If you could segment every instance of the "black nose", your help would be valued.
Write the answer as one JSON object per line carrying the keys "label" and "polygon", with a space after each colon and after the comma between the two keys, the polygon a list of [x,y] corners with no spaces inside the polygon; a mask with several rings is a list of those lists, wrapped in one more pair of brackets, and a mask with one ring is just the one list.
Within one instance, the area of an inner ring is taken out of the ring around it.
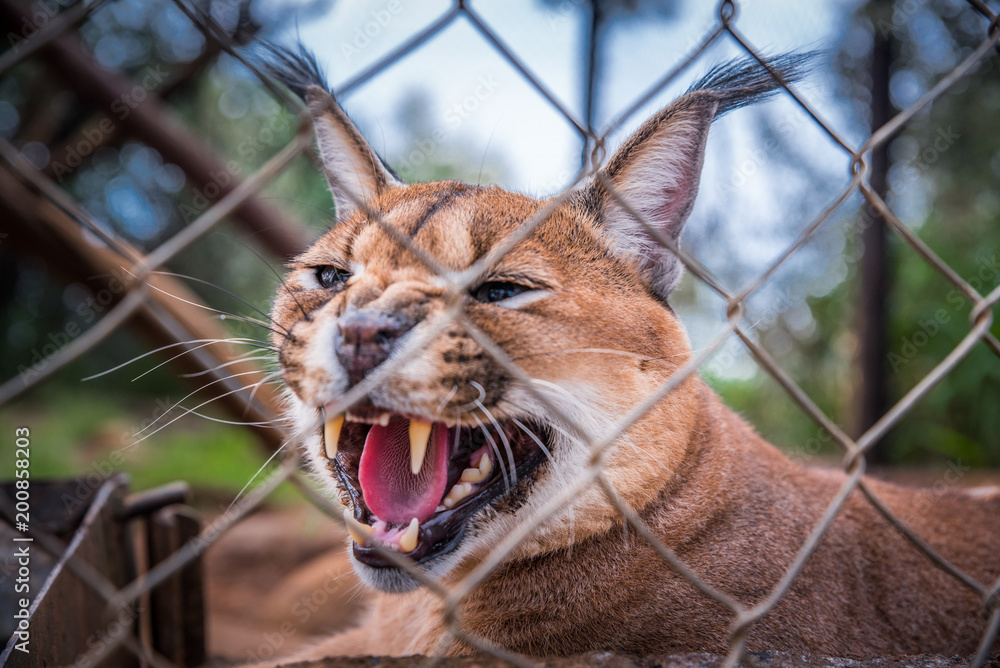
{"label": "black nose", "polygon": [[400,336],[409,329],[400,318],[380,311],[367,311],[349,307],[338,319],[338,328],[335,344],[335,351],[338,359],[348,375],[349,381],[352,386],[361,381],[368,373],[387,359]]}

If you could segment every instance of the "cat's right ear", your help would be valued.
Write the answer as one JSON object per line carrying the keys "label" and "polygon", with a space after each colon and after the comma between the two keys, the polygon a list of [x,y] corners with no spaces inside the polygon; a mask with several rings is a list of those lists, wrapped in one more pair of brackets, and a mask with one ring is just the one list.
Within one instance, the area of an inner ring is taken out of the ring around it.
{"label": "cat's right ear", "polygon": [[297,51],[266,43],[265,66],[268,74],[297,94],[306,104],[313,120],[316,138],[323,171],[333,196],[338,220],[343,220],[363,202],[402,184],[371,147],[325,86],[325,80],[312,53],[300,45]]}
{"label": "cat's right ear", "polygon": [[305,99],[313,120],[322,167],[335,201],[337,217],[340,221],[356,208],[358,204],[401,184],[394,174],[389,170],[327,90],[318,86],[310,86],[306,91]]}

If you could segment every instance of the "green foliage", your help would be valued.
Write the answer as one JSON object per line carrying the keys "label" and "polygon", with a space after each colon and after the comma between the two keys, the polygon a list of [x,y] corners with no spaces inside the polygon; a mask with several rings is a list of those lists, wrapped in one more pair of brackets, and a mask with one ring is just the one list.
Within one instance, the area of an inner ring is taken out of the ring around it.
{"label": "green foliage", "polygon": [[[132,490],[146,489],[177,480],[188,481],[199,498],[231,498],[253,478],[266,459],[253,435],[244,428],[198,420],[180,420],[146,440],[136,444],[140,430],[152,431],[170,422],[176,414],[166,411],[180,397],[114,393],[79,393],[51,386],[35,397],[7,406],[0,414],[0,430],[12,434],[15,427],[28,426],[31,431],[31,472],[34,479],[98,475],[105,478],[112,470],[124,470],[130,475]],[[272,500],[280,503],[297,497],[297,492],[286,486]]]}
{"label": "green foliage", "polygon": [[[988,58],[914,119],[892,141],[889,203],[910,229],[960,277],[983,296],[1000,284],[1000,197],[996,188],[1000,172],[1000,133],[995,132],[1000,100],[1000,70],[996,57]],[[868,103],[868,52],[874,31],[882,31],[896,40],[891,89],[894,104],[901,109],[917,99],[986,37],[987,22],[961,2],[938,0],[926,3],[887,3],[862,5],[849,28],[840,55],[843,89],[863,122]],[[953,460],[963,465],[1000,467],[1000,358],[981,342],[893,427],[881,445],[889,461],[900,464]],[[889,299],[886,369],[889,373],[889,405],[900,400],[946,359],[970,331],[972,302],[896,233],[890,230],[891,293]],[[815,328],[804,334],[789,327],[782,317],[757,335],[767,349],[774,351],[773,339],[790,339],[795,344],[775,354],[780,365],[835,422],[850,432],[852,400],[858,378],[852,366],[857,347],[855,306],[861,287],[854,273],[864,249],[860,243],[860,218],[844,221],[848,278],[828,293],[807,300]],[[835,451],[828,436],[789,399],[787,393],[762,371],[747,381],[708,376],[729,404],[744,414],[767,438],[791,450],[815,453],[816,437],[823,443],[820,451]],[[989,330],[997,337],[1000,327],[995,322]]]}

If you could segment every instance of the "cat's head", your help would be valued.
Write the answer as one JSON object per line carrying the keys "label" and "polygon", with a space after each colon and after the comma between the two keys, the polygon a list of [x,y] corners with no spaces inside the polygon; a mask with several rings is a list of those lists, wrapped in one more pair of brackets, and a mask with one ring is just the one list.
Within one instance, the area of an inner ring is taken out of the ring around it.
{"label": "cat's head", "polygon": [[[691,357],[687,338],[666,301],[681,274],[682,263],[664,245],[676,244],[694,201],[709,127],[718,114],[768,95],[779,83],[756,62],[718,68],[637,130],[596,174],[563,198],[540,200],[500,189],[449,181],[405,185],[383,163],[334,100],[309,54],[276,50],[273,73],[306,101],[314,122],[320,158],[336,204],[337,222],[293,262],[272,308],[282,371],[293,403],[292,414],[313,467],[347,506],[354,564],[365,582],[387,591],[406,591],[417,582],[370,547],[376,543],[407,554],[430,576],[443,577],[482,558],[522,520],[532,516],[598,465],[626,504],[640,509],[656,497],[682,455],[694,420],[694,382],[683,382],[609,444],[600,462],[580,434],[600,440]],[[596,484],[585,487],[516,549],[519,556],[563,548],[619,521],[619,516]],[[799,58],[774,60],[771,66],[788,78]],[[496,353],[520,370],[515,374],[495,357]]]}

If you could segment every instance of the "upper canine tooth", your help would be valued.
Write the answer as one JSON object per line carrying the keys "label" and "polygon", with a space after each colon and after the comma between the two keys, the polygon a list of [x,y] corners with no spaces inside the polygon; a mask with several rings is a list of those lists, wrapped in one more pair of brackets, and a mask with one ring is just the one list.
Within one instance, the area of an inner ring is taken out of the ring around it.
{"label": "upper canine tooth", "polygon": [[408,553],[413,551],[417,547],[418,539],[419,523],[418,519],[414,517],[405,531],[400,538],[399,542],[399,546],[402,552]]}
{"label": "upper canine tooth", "polygon": [[413,475],[417,475],[421,470],[425,455],[432,426],[430,423],[411,420],[409,426],[410,453],[411,455],[411,471]]}
{"label": "upper canine tooth", "polygon": [[359,521],[354,518],[353,513],[348,507],[344,512],[344,519],[347,530],[354,542],[363,546],[375,530],[374,528]]}
{"label": "upper canine tooth", "polygon": [[337,453],[339,440],[344,420],[344,414],[339,414],[327,419],[324,426],[324,436],[326,456],[330,459],[334,459]]}

